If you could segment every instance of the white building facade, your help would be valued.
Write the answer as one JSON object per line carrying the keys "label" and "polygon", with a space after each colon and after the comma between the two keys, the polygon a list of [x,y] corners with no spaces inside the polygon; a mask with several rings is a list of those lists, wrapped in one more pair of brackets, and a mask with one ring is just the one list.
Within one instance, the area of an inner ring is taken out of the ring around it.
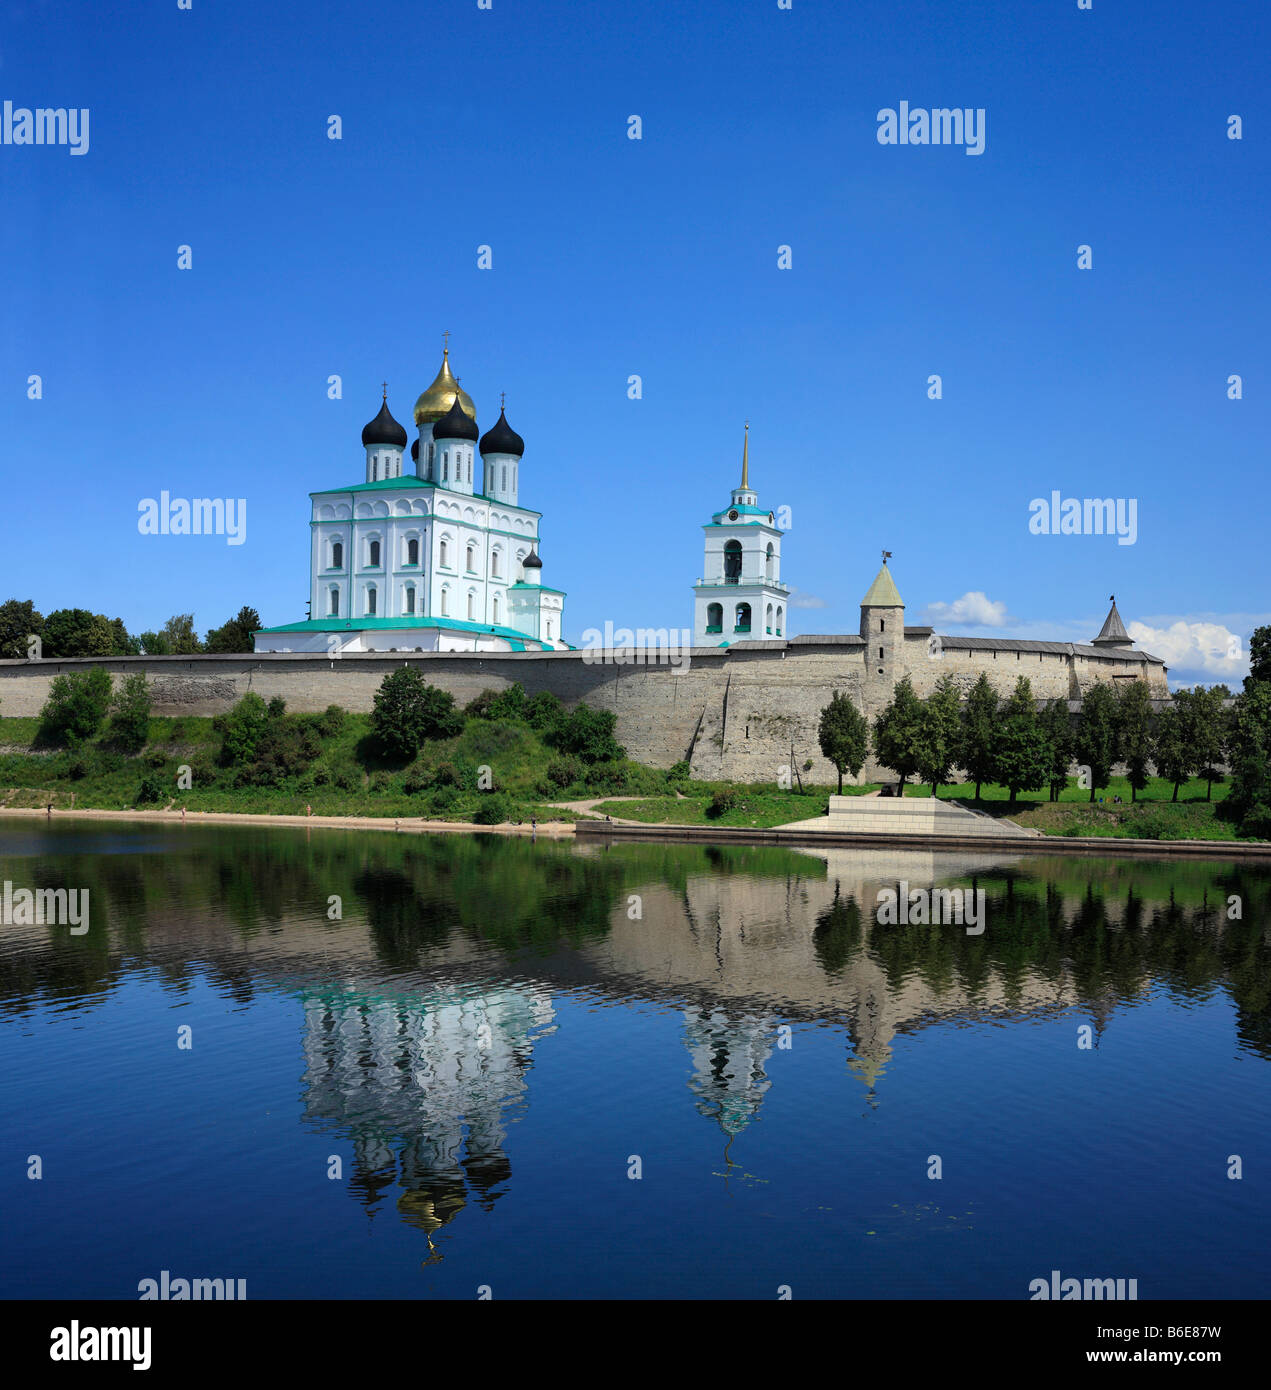
{"label": "white building facade", "polygon": [[727,646],[736,641],[774,640],[788,637],[789,588],[780,582],[782,531],[776,526],[774,514],[760,507],[748,480],[748,424],[743,449],[741,485],[732,491],[730,506],[713,515],[711,522],[703,527],[705,535],[703,574],[694,587],[694,646]]}
{"label": "white building facade", "polygon": [[538,554],[540,513],[519,505],[519,474],[525,445],[502,414],[486,435],[478,437],[475,407],[451,373],[447,346],[437,378],[414,405],[418,435],[405,466],[407,432],[389,413],[386,386],[380,413],[362,430],[366,474],[360,483],[311,493],[309,616],[306,620],[260,631],[255,636],[255,650],[278,652],[450,651],[569,650],[563,635],[564,592],[542,585],[542,563]]}

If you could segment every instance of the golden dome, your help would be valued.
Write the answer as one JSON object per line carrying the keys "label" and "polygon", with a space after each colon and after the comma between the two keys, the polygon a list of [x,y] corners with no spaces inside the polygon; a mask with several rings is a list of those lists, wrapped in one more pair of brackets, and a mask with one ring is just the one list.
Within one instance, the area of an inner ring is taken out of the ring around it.
{"label": "golden dome", "polygon": [[417,426],[434,423],[447,413],[457,395],[462,409],[475,421],[476,415],[475,406],[470,397],[459,386],[449,367],[447,346],[443,354],[443,364],[433,383],[418,397],[414,407],[414,419]]}

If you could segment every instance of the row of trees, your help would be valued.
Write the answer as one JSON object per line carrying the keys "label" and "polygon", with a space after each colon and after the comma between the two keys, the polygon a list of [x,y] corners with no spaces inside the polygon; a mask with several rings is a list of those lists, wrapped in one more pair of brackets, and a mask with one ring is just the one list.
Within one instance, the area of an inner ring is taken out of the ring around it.
{"label": "row of trees", "polygon": [[192,614],[172,615],[160,630],[129,634],[122,620],[78,608],[59,609],[42,616],[31,600],[10,599],[0,605],[0,658],[25,659],[30,656],[30,638],[39,638],[41,656],[50,658],[252,652],[253,633],[263,625],[256,609],[246,606],[221,626],[209,630],[201,641],[195,628]]}
{"label": "row of trees", "polygon": [[1225,708],[1226,688],[1178,691],[1166,709],[1156,713],[1147,683],[1137,679],[1112,686],[1099,683],[1086,693],[1075,725],[1065,700],[1055,699],[1038,708],[1028,677],[1019,677],[1011,695],[1003,702],[983,672],[964,701],[951,676],[944,677],[926,699],[919,699],[907,676],[897,684],[890,702],[870,727],[847,695],[836,692],[820,718],[819,739],[822,753],[838,769],[840,793],[844,774],[858,775],[872,744],[876,760],[904,782],[914,776],[932,786],[933,797],[958,771],[975,784],[977,800],[985,782],[1006,787],[1013,803],[1021,792],[1047,790],[1052,801],[1066,788],[1070,767],[1075,761],[1092,800],[1111,783],[1113,765],[1124,762],[1134,801],[1153,773],[1173,783],[1173,800],[1189,777],[1206,776],[1211,797],[1216,765],[1234,756],[1233,724]]}

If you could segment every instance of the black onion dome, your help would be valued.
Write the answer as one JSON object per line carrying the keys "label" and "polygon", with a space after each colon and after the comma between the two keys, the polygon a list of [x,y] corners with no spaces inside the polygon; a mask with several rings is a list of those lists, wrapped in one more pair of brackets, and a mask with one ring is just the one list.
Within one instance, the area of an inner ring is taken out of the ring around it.
{"label": "black onion dome", "polygon": [[417,463],[419,455],[419,445],[420,441],[417,437],[411,444],[411,456],[413,461]]}
{"label": "black onion dome", "polygon": [[521,457],[524,452],[524,441],[507,423],[505,414],[502,410],[497,423],[480,439],[479,452],[484,456],[494,454],[503,454]]}
{"label": "black onion dome", "polygon": [[461,407],[457,395],[449,410],[433,425],[433,439],[438,440],[449,440],[456,439],[478,441],[479,433],[475,420]]}
{"label": "black onion dome", "polygon": [[401,424],[393,417],[388,408],[385,395],[380,411],[376,417],[364,427],[361,437],[363,446],[380,445],[392,445],[403,449],[407,443],[407,434]]}
{"label": "black onion dome", "polygon": [[532,550],[523,562],[523,569],[542,569],[542,563],[536,552]]}

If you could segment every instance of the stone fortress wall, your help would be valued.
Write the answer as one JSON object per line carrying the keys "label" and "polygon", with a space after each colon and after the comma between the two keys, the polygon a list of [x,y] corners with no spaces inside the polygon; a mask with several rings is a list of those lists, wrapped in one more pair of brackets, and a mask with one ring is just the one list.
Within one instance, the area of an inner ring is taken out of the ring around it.
{"label": "stone fortress wall", "polygon": [[[319,712],[334,703],[353,711],[369,711],[379,684],[397,666],[408,663],[463,704],[487,688],[499,689],[518,681],[531,693],[548,689],[569,705],[581,702],[615,711],[617,737],[634,760],[663,768],[688,758],[695,778],[775,782],[791,760],[808,782],[828,784],[837,776],[819,750],[816,726],[833,691],[846,691],[871,721],[884,706],[901,674],[909,674],[919,696],[928,694],[945,672],[966,690],[984,670],[1005,698],[1021,674],[1028,676],[1037,699],[1067,698],[1075,709],[1093,683],[1146,677],[1156,698],[1168,696],[1164,666],[1129,648],[1097,649],[1056,643],[1003,643],[986,646],[959,646],[975,639],[943,638],[933,656],[929,628],[907,629],[897,621],[882,645],[860,636],[809,636],[681,651],[681,666],[634,664],[642,652],[430,653],[367,653],[335,657],[296,653],[0,661],[0,715],[38,716],[56,674],[101,665],[118,681],[133,671],[146,672],[156,715],[210,715],[223,712],[250,690],[267,700],[280,695],[292,712]],[[889,775],[870,761],[860,781],[886,780]]]}

